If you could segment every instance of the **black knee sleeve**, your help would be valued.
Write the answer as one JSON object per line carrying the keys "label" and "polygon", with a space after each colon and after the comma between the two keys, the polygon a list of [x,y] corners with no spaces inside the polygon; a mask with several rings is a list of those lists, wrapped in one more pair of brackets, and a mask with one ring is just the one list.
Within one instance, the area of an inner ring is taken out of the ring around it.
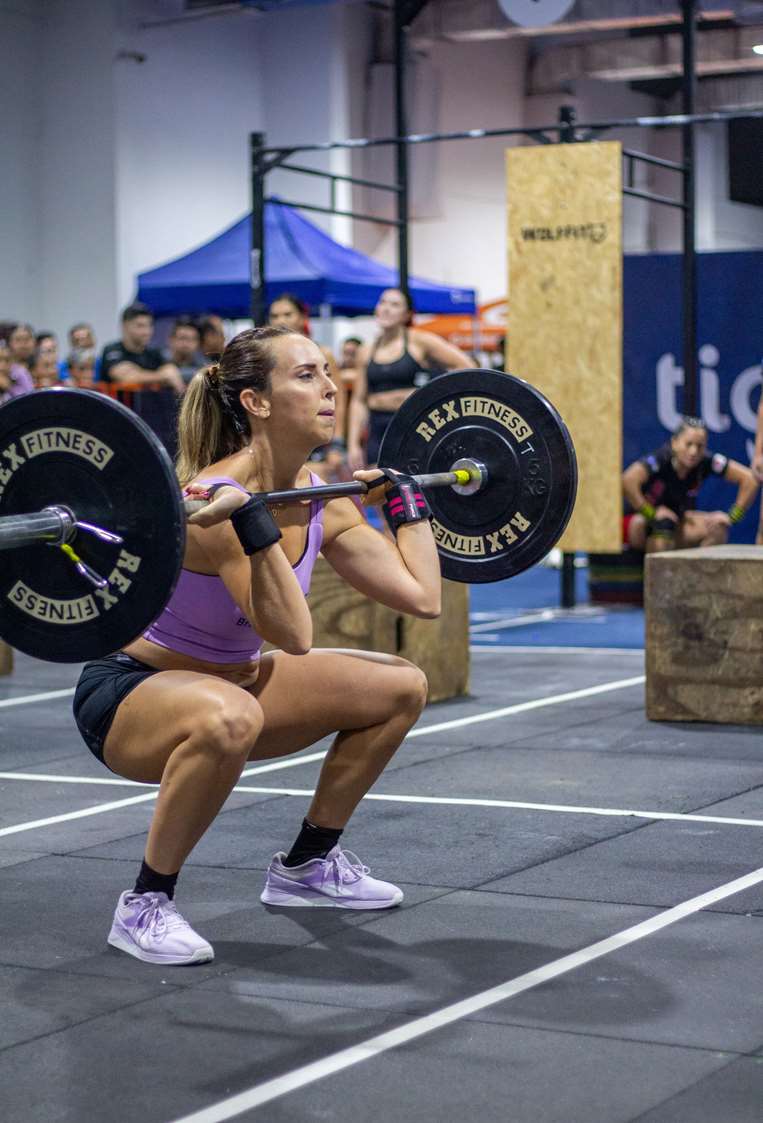
{"label": "black knee sleeve", "polygon": [[655,519],[652,525],[651,531],[655,536],[664,537],[671,537],[676,533],[677,523],[672,519],[668,517]]}

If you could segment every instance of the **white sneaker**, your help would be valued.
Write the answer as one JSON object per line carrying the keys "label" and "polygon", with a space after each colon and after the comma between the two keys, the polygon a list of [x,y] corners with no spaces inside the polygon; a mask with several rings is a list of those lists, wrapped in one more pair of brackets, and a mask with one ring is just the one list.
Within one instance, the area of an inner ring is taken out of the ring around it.
{"label": "white sneaker", "polygon": [[178,911],[174,903],[162,892],[151,892],[142,894],[126,891],[121,894],[115,912],[112,927],[108,937],[109,944],[145,962],[159,964],[180,965],[213,961],[214,953],[211,945],[195,932]]}

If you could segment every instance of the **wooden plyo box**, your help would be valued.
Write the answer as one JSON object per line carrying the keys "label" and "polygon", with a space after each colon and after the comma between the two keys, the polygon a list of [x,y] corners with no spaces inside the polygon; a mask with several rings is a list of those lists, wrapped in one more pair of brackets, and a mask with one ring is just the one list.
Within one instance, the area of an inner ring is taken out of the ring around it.
{"label": "wooden plyo box", "polygon": [[420,667],[428,677],[430,703],[466,694],[469,688],[469,605],[468,586],[444,580],[442,614],[437,620],[423,620],[404,615],[371,600],[347,584],[328,564],[323,557],[319,557],[313,570],[311,590],[308,598],[314,625],[313,646],[361,649],[397,654]]}
{"label": "wooden plyo box", "polygon": [[652,721],[689,721],[763,725],[763,547],[730,545],[663,552],[647,556],[645,568],[646,660],[646,715]]}

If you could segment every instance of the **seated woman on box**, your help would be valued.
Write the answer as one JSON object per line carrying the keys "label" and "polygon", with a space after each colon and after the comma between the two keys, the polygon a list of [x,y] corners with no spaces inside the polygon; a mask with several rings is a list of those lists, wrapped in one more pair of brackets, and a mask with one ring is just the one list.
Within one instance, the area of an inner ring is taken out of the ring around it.
{"label": "seated woman on box", "polygon": [[[753,501],[758,485],[750,469],[735,461],[707,449],[707,428],[700,418],[684,417],[669,442],[656,451],[632,463],[623,474],[623,492],[630,509],[624,520],[624,538],[627,545],[647,552],[724,544],[727,540],[730,526],[740,521]],[[703,482],[711,475],[719,476],[738,487],[736,499],[727,511],[700,512],[695,509],[697,495]]]}

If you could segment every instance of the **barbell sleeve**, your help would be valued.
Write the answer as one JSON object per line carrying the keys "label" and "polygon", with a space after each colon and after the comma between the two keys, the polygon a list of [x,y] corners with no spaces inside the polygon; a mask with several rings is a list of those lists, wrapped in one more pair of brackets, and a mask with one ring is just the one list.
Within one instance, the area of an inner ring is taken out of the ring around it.
{"label": "barbell sleeve", "polygon": [[[271,492],[257,493],[268,505],[299,503],[314,500],[320,501],[340,497],[366,494],[375,487],[385,481],[386,477],[380,475],[377,479],[366,482],[358,480]],[[473,482],[483,483],[485,476],[485,470],[476,467],[472,469],[459,469],[445,472],[414,475],[413,479],[423,488],[459,485],[463,486]],[[207,500],[184,499],[184,506],[188,516],[208,505]]]}
{"label": "barbell sleeve", "polygon": [[62,506],[50,506],[36,512],[26,514],[10,515],[0,518],[0,550],[13,549],[40,542],[58,545],[66,543],[72,535],[75,527],[75,518],[71,511]]}

